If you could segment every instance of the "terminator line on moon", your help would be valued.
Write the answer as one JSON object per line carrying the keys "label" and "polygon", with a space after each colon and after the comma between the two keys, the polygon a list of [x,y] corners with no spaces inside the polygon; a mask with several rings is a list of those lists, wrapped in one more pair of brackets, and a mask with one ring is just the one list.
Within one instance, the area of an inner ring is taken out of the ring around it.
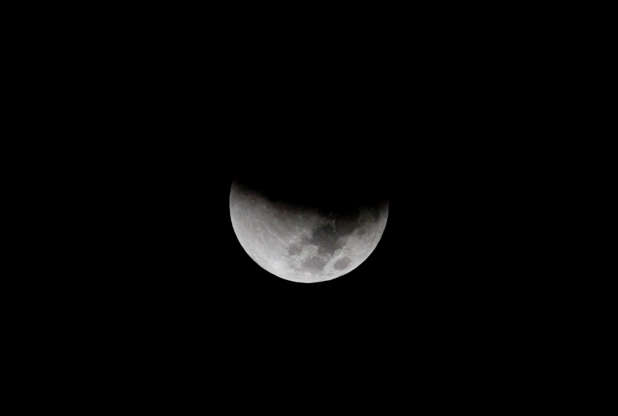
{"label": "terminator line on moon", "polygon": [[257,264],[267,271],[279,277],[290,281],[308,283],[330,280],[349,273],[366,260],[377,246],[385,229],[388,215],[388,203],[359,206],[352,215],[339,215],[296,206],[279,201],[273,201],[260,194],[234,183],[231,188],[229,205],[232,225],[235,233],[242,247]]}

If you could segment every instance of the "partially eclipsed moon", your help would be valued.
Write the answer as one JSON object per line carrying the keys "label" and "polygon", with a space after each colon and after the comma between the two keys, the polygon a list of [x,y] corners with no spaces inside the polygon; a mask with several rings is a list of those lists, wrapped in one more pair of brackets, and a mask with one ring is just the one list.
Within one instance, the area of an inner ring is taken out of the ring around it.
{"label": "partially eclipsed moon", "polygon": [[361,206],[344,214],[306,208],[271,200],[259,193],[234,183],[230,195],[230,212],[233,228],[241,245],[250,257],[261,267],[271,273],[286,280],[308,283],[329,280],[345,275],[356,268],[368,258],[380,240],[386,225],[388,214],[388,206],[386,202]]}

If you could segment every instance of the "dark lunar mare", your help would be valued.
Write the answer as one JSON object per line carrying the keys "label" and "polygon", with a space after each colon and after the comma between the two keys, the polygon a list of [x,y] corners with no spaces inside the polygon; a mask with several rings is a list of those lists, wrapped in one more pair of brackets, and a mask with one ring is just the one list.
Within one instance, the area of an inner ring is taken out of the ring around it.
{"label": "dark lunar mare", "polygon": [[311,271],[318,272],[322,271],[327,262],[321,258],[316,256],[314,256],[307,259],[302,263],[303,267],[304,268]]}
{"label": "dark lunar mare", "polygon": [[330,224],[325,224],[313,230],[311,237],[304,240],[304,243],[316,245],[318,248],[318,254],[323,255],[332,256],[336,250],[343,247],[343,243],[341,242],[340,237],[333,226]]}
{"label": "dark lunar mare", "polygon": [[343,257],[335,262],[334,267],[334,268],[338,270],[342,270],[346,268],[351,263],[351,259],[347,257]]}
{"label": "dark lunar mare", "polygon": [[303,239],[303,244],[312,244],[318,246],[318,254],[330,257],[334,255],[335,251],[343,247],[345,243],[345,238],[354,232],[360,225],[360,210],[356,209],[346,213],[336,213],[331,212],[325,217],[332,220],[334,224],[327,223],[318,227],[312,231],[311,237]]}

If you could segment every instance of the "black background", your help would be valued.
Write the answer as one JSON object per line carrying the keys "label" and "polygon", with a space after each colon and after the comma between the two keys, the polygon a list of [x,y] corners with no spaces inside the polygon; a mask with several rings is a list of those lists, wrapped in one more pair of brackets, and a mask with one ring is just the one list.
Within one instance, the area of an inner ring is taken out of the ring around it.
{"label": "black background", "polygon": [[[492,37],[493,28],[478,32],[464,24],[450,26],[442,13],[434,20],[360,25],[364,30],[337,33],[312,28],[291,36],[296,25],[271,31],[256,22],[179,22],[166,24],[140,17],[140,25],[122,25],[79,40],[68,52],[76,64],[65,69],[75,88],[64,94],[75,135],[89,139],[66,147],[91,175],[82,176],[75,216],[85,214],[74,265],[78,278],[66,282],[67,316],[78,323],[81,348],[96,350],[102,366],[129,368],[141,377],[196,368],[188,381],[223,364],[221,385],[234,386],[237,369],[253,369],[247,383],[261,383],[260,375],[280,370],[279,382],[300,374],[326,374],[319,387],[327,391],[345,377],[390,370],[423,375],[422,384],[430,386],[446,374],[461,382],[483,366],[487,378],[499,367],[524,365],[529,341],[518,334],[545,331],[546,324],[535,320],[542,288],[522,258],[540,255],[526,246],[525,215],[535,207],[519,198],[519,182],[527,167],[518,157],[523,146],[533,156],[535,145],[526,142],[531,133],[520,120],[531,115],[526,67],[512,58],[509,36]],[[353,272],[329,282],[305,285],[286,281],[264,271],[247,256],[234,235],[229,216],[229,188],[236,176],[253,174],[279,175],[292,188],[299,177],[381,190],[390,200],[389,218],[382,240],[371,256]],[[58,52],[46,64],[52,66],[63,61]]]}
{"label": "black background", "polygon": [[[224,351],[235,350],[241,360],[247,352],[294,357],[306,356],[349,357],[352,352],[381,348],[407,356],[408,347],[431,356],[446,354],[490,354],[482,345],[513,341],[506,330],[518,318],[517,293],[528,283],[518,276],[509,235],[517,218],[512,215],[514,201],[504,190],[510,179],[499,165],[509,162],[502,146],[478,131],[493,128],[495,123],[463,106],[451,110],[449,84],[427,74],[414,74],[420,85],[414,93],[396,83],[381,93],[366,91],[361,80],[350,87],[362,96],[347,95],[334,103],[331,92],[341,89],[340,82],[324,75],[321,95],[306,90],[305,79],[313,76],[300,70],[290,86],[282,87],[279,75],[265,74],[255,84],[271,86],[255,93],[240,80],[223,78],[236,87],[234,101],[225,87],[198,100],[187,97],[195,93],[185,86],[179,94],[165,94],[153,103],[139,101],[145,107],[130,114],[147,120],[120,125],[137,127],[139,134],[129,133],[131,140],[121,139],[117,149],[126,158],[113,206],[119,229],[110,242],[111,278],[105,277],[106,292],[116,305],[110,316],[127,335],[141,341],[162,336],[164,345],[172,339],[190,349],[219,347]],[[307,285],[284,281],[259,268],[245,253],[232,231],[228,203],[231,182],[240,174],[280,174],[291,188],[296,186],[297,176],[361,188],[364,182],[388,195],[391,202],[389,218],[383,238],[372,256],[355,271],[331,282]],[[436,89],[427,85],[442,85],[445,104],[435,101]]]}

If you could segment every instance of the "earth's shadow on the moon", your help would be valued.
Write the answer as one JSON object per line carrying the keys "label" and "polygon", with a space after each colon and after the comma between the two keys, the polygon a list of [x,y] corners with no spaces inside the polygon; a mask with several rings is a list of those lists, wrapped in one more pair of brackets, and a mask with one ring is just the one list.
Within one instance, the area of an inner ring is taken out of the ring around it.
{"label": "earth's shadow on the moon", "polygon": [[[300,210],[314,212],[320,215],[339,219],[338,229],[348,226],[358,217],[360,209],[366,208],[370,210],[376,219],[381,215],[381,210],[389,199],[387,184],[380,182],[378,177],[360,173],[353,175],[341,175],[336,172],[327,174],[311,172],[290,176],[269,172],[239,173],[234,179],[234,184],[245,192],[250,192],[265,198],[274,204]],[[351,220],[346,223],[345,219]]]}

